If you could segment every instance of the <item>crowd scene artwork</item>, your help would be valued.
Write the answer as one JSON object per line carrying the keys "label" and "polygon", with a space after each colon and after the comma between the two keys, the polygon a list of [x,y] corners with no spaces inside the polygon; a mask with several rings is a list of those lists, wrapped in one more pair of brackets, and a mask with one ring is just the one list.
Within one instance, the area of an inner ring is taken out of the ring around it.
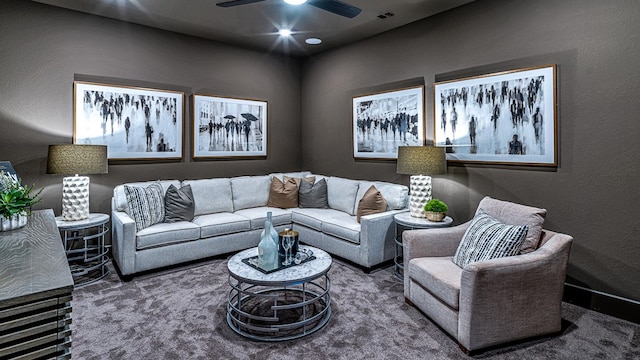
{"label": "crowd scene artwork", "polygon": [[107,145],[108,159],[160,159],[183,158],[183,93],[150,89],[122,87],[89,83],[75,82],[75,98],[74,143],[82,144]]}
{"label": "crowd scene artwork", "polygon": [[420,146],[424,144],[424,86],[410,88],[353,98],[353,134],[354,158],[369,158],[396,159],[398,146]]}
{"label": "crowd scene artwork", "polygon": [[434,129],[436,146],[445,146],[448,160],[551,165],[556,164],[555,73],[555,65],[537,68],[500,73],[460,80],[435,83]]}
{"label": "crowd scene artwork", "polygon": [[194,143],[194,157],[243,157],[266,156],[267,102],[254,100],[249,100],[219,97],[204,95],[194,95]]}

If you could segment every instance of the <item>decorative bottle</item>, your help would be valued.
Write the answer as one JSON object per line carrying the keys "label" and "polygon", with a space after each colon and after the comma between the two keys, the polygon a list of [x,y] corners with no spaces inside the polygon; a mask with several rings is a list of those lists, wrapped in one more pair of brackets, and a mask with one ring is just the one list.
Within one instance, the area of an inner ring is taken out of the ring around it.
{"label": "decorative bottle", "polygon": [[273,240],[277,250],[279,250],[279,244],[280,242],[278,233],[274,227],[272,221],[272,212],[268,211],[270,212],[267,212],[267,221],[269,225],[268,229],[265,224],[265,229],[269,230],[270,235]]}
{"label": "decorative bottle", "polygon": [[278,264],[278,248],[273,240],[273,239],[269,230],[269,226],[272,226],[268,219],[265,222],[265,226],[261,234],[261,240],[258,245],[258,257],[259,265],[262,269],[267,270],[271,270],[277,268]]}

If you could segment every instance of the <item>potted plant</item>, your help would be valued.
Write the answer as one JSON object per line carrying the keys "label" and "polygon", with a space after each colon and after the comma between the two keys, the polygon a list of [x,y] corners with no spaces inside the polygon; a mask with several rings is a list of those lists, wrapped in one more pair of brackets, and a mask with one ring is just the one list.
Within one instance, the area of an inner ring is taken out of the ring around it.
{"label": "potted plant", "polygon": [[0,170],[0,231],[6,231],[16,229],[25,226],[31,210],[31,206],[42,200],[37,198],[42,191],[42,189],[32,196],[33,187],[23,186],[20,180],[15,174],[10,174]]}
{"label": "potted plant", "polygon": [[424,209],[426,217],[429,221],[439,222],[443,221],[446,216],[448,210],[448,206],[442,201],[438,199],[431,199],[425,204]]}

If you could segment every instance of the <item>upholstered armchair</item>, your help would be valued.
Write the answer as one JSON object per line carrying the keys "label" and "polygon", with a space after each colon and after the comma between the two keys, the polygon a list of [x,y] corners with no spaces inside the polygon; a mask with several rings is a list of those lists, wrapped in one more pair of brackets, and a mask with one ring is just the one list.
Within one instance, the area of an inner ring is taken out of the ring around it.
{"label": "upholstered armchair", "polygon": [[[405,273],[404,284],[405,301],[419,309],[459,342],[460,347],[465,353],[517,340],[559,332],[561,328],[561,305],[567,264],[572,240],[571,236],[542,229],[546,210],[493,199],[486,197],[480,202],[474,220],[454,227],[404,231],[403,236]],[[488,214],[504,225],[525,225],[526,240],[518,247],[516,255],[472,262],[461,267],[454,262],[454,256],[459,256],[459,245],[480,213]]]}

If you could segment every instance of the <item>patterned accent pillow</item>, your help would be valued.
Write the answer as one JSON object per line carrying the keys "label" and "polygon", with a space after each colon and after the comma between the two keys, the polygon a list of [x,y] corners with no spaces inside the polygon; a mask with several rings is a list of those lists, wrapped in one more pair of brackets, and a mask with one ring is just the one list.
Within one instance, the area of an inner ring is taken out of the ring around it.
{"label": "patterned accent pillow", "polygon": [[507,225],[500,222],[482,211],[479,211],[473,219],[469,227],[466,231],[460,243],[452,260],[456,264],[462,268],[468,264],[479,261],[502,257],[511,256],[518,254],[527,234],[528,229],[528,225]]}
{"label": "patterned accent pillow", "polygon": [[372,185],[368,189],[358,204],[357,211],[357,222],[359,223],[362,216],[379,213],[386,211],[387,207],[387,203],[381,193],[376,187]]}
{"label": "patterned accent pillow", "polygon": [[301,182],[298,195],[299,197],[299,208],[329,208],[328,201],[327,189],[327,185],[325,179],[320,179],[317,183],[312,183],[305,181]]}
{"label": "patterned accent pillow", "polygon": [[139,231],[150,226],[164,221],[165,213],[165,200],[163,194],[163,189],[160,183],[156,182],[145,188],[141,187],[124,185],[124,189],[128,205],[128,214],[135,220],[136,226],[136,231]]}

